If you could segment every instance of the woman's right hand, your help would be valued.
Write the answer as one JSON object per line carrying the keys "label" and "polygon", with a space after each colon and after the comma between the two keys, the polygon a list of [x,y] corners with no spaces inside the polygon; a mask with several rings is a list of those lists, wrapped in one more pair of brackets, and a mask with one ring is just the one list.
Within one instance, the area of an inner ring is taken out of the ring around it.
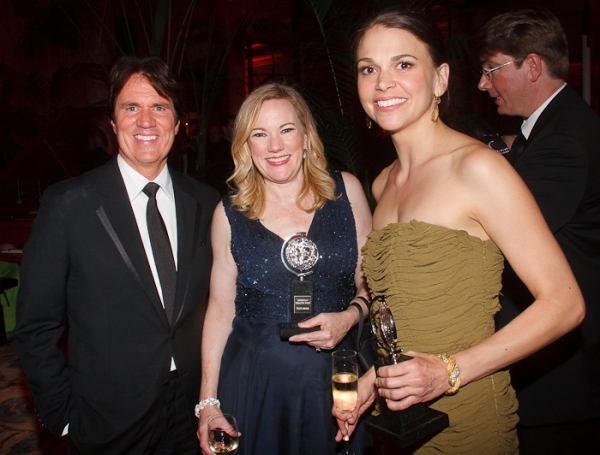
{"label": "woman's right hand", "polygon": [[366,374],[359,378],[358,385],[358,396],[357,405],[353,412],[338,411],[334,405],[331,412],[336,419],[339,428],[335,438],[338,442],[343,439],[347,441],[354,430],[360,416],[370,408],[377,396],[375,386],[375,382],[376,376],[374,366]]}
{"label": "woman's right hand", "polygon": [[[231,236],[230,226],[221,201],[215,208],[211,230],[211,243],[213,254],[213,261],[211,275],[209,302],[204,321],[202,344],[202,377],[200,385],[200,398],[204,400],[217,396],[220,370],[220,363],[228,337],[232,329],[232,322],[235,316],[235,306],[237,267],[230,252]],[[220,408],[216,405],[206,406],[200,411],[197,434],[203,454],[208,455],[213,453],[208,445],[209,431],[208,422],[211,417],[222,415]]]}
{"label": "woman's right hand", "polygon": [[[213,453],[209,446],[209,428],[208,424],[211,419],[215,419],[222,415],[221,409],[217,406],[206,406],[200,413],[197,434],[200,444],[201,450],[203,455],[213,455]],[[228,423],[223,419],[225,422],[224,424]]]}
{"label": "woman's right hand", "polygon": [[445,364],[438,356],[412,351],[408,351],[403,353],[413,359],[393,365],[382,366],[378,371],[375,383],[379,395],[385,398],[388,408],[393,411],[404,410],[417,403],[431,401],[443,395],[449,388],[448,375]]}

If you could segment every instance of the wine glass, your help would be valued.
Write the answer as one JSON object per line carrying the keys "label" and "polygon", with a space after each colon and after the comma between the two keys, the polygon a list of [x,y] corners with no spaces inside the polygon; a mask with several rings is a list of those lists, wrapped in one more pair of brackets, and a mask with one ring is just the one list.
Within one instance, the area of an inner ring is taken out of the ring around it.
{"label": "wine glass", "polygon": [[232,436],[228,433],[233,433],[238,434],[237,425],[235,417],[229,414],[214,415],[208,420],[209,438],[209,446],[212,452],[216,454],[236,454],[239,443],[239,438],[236,436]]}

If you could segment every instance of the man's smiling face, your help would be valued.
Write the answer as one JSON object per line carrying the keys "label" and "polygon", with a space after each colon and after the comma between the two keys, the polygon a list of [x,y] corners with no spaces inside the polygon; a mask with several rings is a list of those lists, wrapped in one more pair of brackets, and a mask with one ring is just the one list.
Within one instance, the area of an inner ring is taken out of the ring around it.
{"label": "man's smiling face", "polygon": [[115,102],[114,122],[111,122],[118,141],[120,154],[130,166],[150,180],[154,179],[160,172],[164,166],[178,130],[179,126],[172,100],[164,98],[157,93],[148,80],[139,74],[133,74],[123,87]]}

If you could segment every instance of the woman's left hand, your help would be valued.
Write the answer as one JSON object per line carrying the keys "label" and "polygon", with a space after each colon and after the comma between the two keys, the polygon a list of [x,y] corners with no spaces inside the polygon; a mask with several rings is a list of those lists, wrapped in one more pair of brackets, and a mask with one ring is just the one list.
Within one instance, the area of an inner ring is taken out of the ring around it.
{"label": "woman's left hand", "polygon": [[291,342],[304,342],[318,349],[331,350],[335,348],[345,336],[355,323],[356,316],[351,313],[345,311],[338,313],[322,313],[298,324],[298,327],[303,328],[320,327],[320,330],[299,335],[295,335],[288,340]]}
{"label": "woman's left hand", "polygon": [[333,406],[332,413],[336,419],[338,424],[338,431],[335,438],[338,442],[342,440],[348,441],[350,436],[354,431],[358,422],[359,417],[368,410],[376,398],[376,394],[374,386],[375,376],[375,371],[373,366],[366,374],[359,378],[358,383],[358,395],[356,408],[352,412],[340,411]]}
{"label": "woman's left hand", "polygon": [[404,410],[417,403],[430,401],[444,394],[449,388],[448,376],[445,363],[434,355],[410,351],[404,354],[414,358],[395,365],[384,366],[378,369],[375,386],[378,390],[379,395],[386,398],[386,403],[391,411]]}

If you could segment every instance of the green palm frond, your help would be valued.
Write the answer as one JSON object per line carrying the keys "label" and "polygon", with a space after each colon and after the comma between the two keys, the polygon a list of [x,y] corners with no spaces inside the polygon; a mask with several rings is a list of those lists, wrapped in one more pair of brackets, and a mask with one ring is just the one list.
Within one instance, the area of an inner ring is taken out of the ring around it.
{"label": "green palm frond", "polygon": [[[163,41],[166,35],[168,40],[170,36],[171,12],[171,0],[158,0],[156,6],[156,11],[152,25],[152,31],[150,49],[150,54],[160,56],[163,45]],[[166,61],[170,63],[170,52],[171,50],[169,44],[166,47]]]}
{"label": "green palm frond", "polygon": [[129,21],[127,21],[127,12],[123,0],[121,0],[120,7],[121,5],[122,14],[124,23],[127,33],[127,37],[129,44],[129,49],[134,50],[135,48],[134,44],[134,40],[132,31],[130,27]]}
{"label": "green palm frond", "polygon": [[331,48],[328,37],[329,36],[326,32],[324,27],[329,13],[333,4],[333,0],[308,0],[308,2],[314,11],[324,43],[324,47],[328,60],[337,96],[337,100],[341,115],[344,116],[344,102],[341,95],[338,83],[335,65],[331,53]]}
{"label": "green palm frond", "polygon": [[469,49],[468,44],[468,39],[464,36],[454,36],[446,39],[445,44],[448,57],[450,61],[466,61],[468,58]]}
{"label": "green palm frond", "polygon": [[[233,31],[229,36],[228,41],[220,45],[215,55],[216,59],[211,59],[207,56],[205,64],[205,75],[201,90],[195,78],[194,73],[190,68],[192,77],[198,116],[199,120],[199,130],[200,134],[197,136],[198,154],[197,161],[199,165],[203,165],[205,160],[206,142],[206,133],[208,129],[209,120],[209,116],[219,92],[218,87],[225,74],[225,66],[232,47],[240,30],[246,22],[247,16],[247,11],[239,19]],[[213,7],[209,24],[207,40],[209,46],[214,43],[214,30],[216,23],[216,3]],[[198,168],[198,172],[201,172],[202,168]]]}
{"label": "green palm frond", "polygon": [[[84,2],[90,11],[97,20],[101,27],[108,35],[115,44],[121,54],[125,54],[124,50],[123,50],[115,36],[112,34],[111,30],[104,21],[102,17],[94,7],[88,0],[84,0]],[[60,8],[69,21],[73,26],[79,35],[84,41],[89,49],[93,48],[87,39],[85,33],[83,33],[82,28],[78,24],[71,16],[67,10],[61,5],[59,5]]]}

